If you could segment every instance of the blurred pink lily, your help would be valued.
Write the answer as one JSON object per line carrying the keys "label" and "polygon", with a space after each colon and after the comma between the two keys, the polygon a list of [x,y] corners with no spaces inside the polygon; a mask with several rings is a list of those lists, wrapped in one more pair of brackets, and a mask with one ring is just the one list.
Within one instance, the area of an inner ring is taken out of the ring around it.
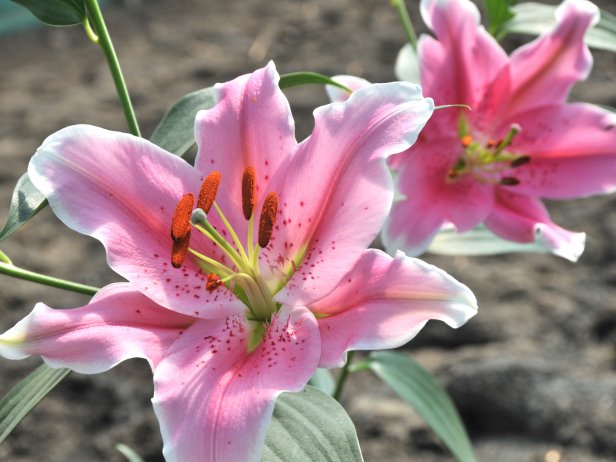
{"label": "blurred pink lily", "polygon": [[111,267],[130,282],[113,284],[102,289],[87,306],[71,310],[55,310],[39,303],[29,315],[0,337],[0,355],[14,359],[39,354],[48,364],[85,373],[99,373],[130,357],[145,357],[153,369],[155,389],[153,405],[161,425],[166,460],[182,462],[259,461],[275,400],[282,391],[300,391],[318,367],[337,367],[344,364],[347,350],[391,348],[407,343],[429,319],[439,319],[457,328],[476,312],[476,301],[471,291],[442,271],[399,253],[393,258],[377,250],[366,250],[385,220],[394,194],[385,158],[410,147],[433,111],[432,100],[422,98],[419,87],[405,83],[374,85],[355,93],[348,101],[317,108],[313,135],[297,145],[289,106],[278,86],[278,74],[272,65],[216,87],[217,105],[197,115],[195,131],[198,149],[195,167],[142,139],[89,126],[71,126],[49,137],[31,160],[29,174],[35,185],[46,195],[55,213],[71,228],[102,241]]}
{"label": "blurred pink lily", "polygon": [[[401,199],[395,202],[382,234],[387,249],[402,249],[413,255],[423,253],[441,228],[452,227],[459,233],[469,232],[481,224],[500,238],[518,243],[538,243],[540,247],[575,262],[584,249],[585,235],[568,231],[553,223],[541,199],[567,199],[614,192],[616,183],[616,118],[613,114],[596,106],[582,103],[565,103],[573,83],[588,77],[593,60],[584,42],[584,34],[598,19],[598,9],[586,0],[566,0],[557,10],[557,25],[553,31],[518,49],[509,57],[480,24],[479,10],[468,0],[422,0],[421,11],[424,20],[437,37],[421,36],[418,48],[421,81],[424,93],[434,99],[436,104],[464,103],[472,107],[471,111],[453,108],[437,111],[420,135],[418,142],[407,152],[393,158],[391,163],[397,173],[397,191]],[[362,86],[356,77],[351,79],[355,89]],[[516,249],[511,245],[497,245],[498,249]],[[471,251],[462,246],[456,249],[461,253]],[[352,83],[344,77],[338,80],[346,84]]]}

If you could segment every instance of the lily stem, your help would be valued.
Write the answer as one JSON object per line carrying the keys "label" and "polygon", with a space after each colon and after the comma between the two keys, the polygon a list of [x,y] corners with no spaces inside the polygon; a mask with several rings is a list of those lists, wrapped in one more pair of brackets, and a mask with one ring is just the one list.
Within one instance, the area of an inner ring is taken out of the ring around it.
{"label": "lily stem", "polygon": [[417,51],[417,36],[415,32],[411,22],[409,13],[404,0],[391,0],[392,6],[396,9],[409,42],[413,49]]}
{"label": "lily stem", "polygon": [[347,360],[345,364],[341,370],[340,374],[337,380],[336,386],[332,396],[338,401],[340,401],[340,397],[342,393],[343,388],[349,373],[349,368],[351,364],[354,355],[354,351],[349,351],[347,355]]}
{"label": "lily stem", "polygon": [[81,284],[74,282],[53,277],[39,273],[34,272],[0,261],[0,274],[4,274],[16,278],[54,287],[61,289],[88,295],[93,295],[101,289],[95,287]]}
{"label": "lily stem", "polygon": [[96,33],[98,38],[97,43],[101,46],[109,67],[130,131],[135,136],[141,136],[140,130],[119,63],[109,34],[97,0],[84,0],[96,30]]}

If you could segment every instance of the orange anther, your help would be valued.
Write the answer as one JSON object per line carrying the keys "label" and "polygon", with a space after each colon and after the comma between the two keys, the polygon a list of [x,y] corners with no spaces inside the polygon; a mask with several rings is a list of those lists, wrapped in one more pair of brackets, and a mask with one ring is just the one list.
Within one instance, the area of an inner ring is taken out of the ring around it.
{"label": "orange anther", "polygon": [[204,181],[201,188],[198,199],[197,203],[197,207],[203,210],[207,214],[210,210],[215,200],[217,193],[221,180],[221,173],[218,171],[214,171],[209,174]]}
{"label": "orange anther", "polygon": [[185,240],[190,233],[191,226],[190,223],[191,215],[194,204],[194,194],[188,193],[181,198],[177,205],[172,219],[171,230],[171,236],[174,241],[177,242]]}
{"label": "orange anther", "polygon": [[248,221],[252,215],[256,200],[256,174],[253,166],[248,166],[243,173],[242,184],[242,207],[244,216]]}
{"label": "orange anther", "polygon": [[190,236],[190,228],[188,232],[184,239],[173,241],[171,260],[172,264],[174,268],[180,268],[182,265],[188,252]]}
{"label": "orange anther", "polygon": [[460,140],[463,147],[466,148],[473,142],[473,138],[472,136],[467,134],[461,137]]}
{"label": "orange anther", "polygon": [[208,292],[212,292],[217,288],[222,285],[224,285],[224,283],[217,274],[213,273],[209,273],[207,276],[207,279],[205,287]]}
{"label": "orange anther", "polygon": [[278,195],[274,192],[270,192],[265,197],[259,223],[258,243],[261,248],[265,248],[268,244],[271,238],[276,221],[278,208]]}

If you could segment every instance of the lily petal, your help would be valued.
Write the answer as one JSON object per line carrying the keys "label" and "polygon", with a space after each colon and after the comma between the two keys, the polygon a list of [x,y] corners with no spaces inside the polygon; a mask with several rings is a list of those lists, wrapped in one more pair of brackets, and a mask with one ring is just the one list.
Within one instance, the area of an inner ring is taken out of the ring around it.
{"label": "lily petal", "polygon": [[386,249],[391,253],[398,249],[403,250],[410,255],[419,255],[424,251],[444,223],[451,222],[460,233],[473,228],[487,217],[493,202],[493,186],[475,181],[468,174],[451,181],[447,181],[448,171],[453,165],[461,149],[459,140],[455,138],[441,138],[415,145],[411,150],[396,157],[397,164],[396,189],[403,197],[394,203],[392,211],[385,224],[382,236]]}
{"label": "lily petal", "polygon": [[[350,90],[355,91],[370,85],[370,82],[365,79],[359,77],[348,75],[337,75],[331,78],[332,80],[345,86]],[[345,101],[350,97],[351,93],[332,85],[326,85],[325,89],[331,102],[341,102]]]}
{"label": "lily petal", "polygon": [[512,90],[509,102],[509,113],[511,114],[548,104],[565,102],[572,86],[578,81],[586,79],[592,67],[592,57],[584,41],[584,37],[588,29],[599,21],[599,9],[587,0],[565,0],[556,11],[558,25],[553,31],[518,49],[512,53],[510,62]]}
{"label": "lily petal", "polygon": [[220,171],[222,175],[221,189],[225,193],[218,196],[217,200],[234,229],[241,236],[247,236],[247,223],[242,214],[242,196],[241,189],[243,172],[249,165],[254,167],[256,174],[256,214],[260,212],[263,198],[270,190],[269,184],[283,161],[297,150],[297,144],[294,133],[294,124],[288,101],[278,86],[279,78],[274,63],[270,62],[266,67],[228,82],[216,85],[217,103],[212,109],[200,111],[197,115],[195,127],[195,136],[199,150],[194,166],[205,175],[214,170]]}
{"label": "lily petal", "polygon": [[486,227],[502,238],[521,243],[528,243],[538,241],[546,248],[554,254],[574,262],[578,260],[584,249],[585,243],[585,233],[576,233],[563,229],[552,222],[547,211],[540,200],[511,192],[499,190],[497,194],[497,198],[492,212],[485,222]]}
{"label": "lily petal", "polygon": [[[269,270],[282,281],[286,281],[287,275],[294,272],[283,291],[278,294],[277,301],[293,305],[305,305],[331,291],[344,273],[350,270],[368,244],[376,237],[389,211],[393,197],[392,178],[385,161],[388,156],[403,151],[412,145],[433,111],[433,100],[422,98],[420,86],[404,83],[375,84],[357,91],[344,103],[333,103],[315,110],[315,127],[312,135],[300,145],[300,150],[276,179],[276,191],[281,191],[278,224],[271,243],[263,254],[262,269]],[[310,183],[310,189],[306,189],[305,184]]]}
{"label": "lily petal", "polygon": [[66,367],[81,373],[91,374],[103,372],[128,358],[146,358],[153,370],[167,352],[170,346],[196,319],[164,308],[156,304],[126,283],[116,283],[101,289],[88,305],[79,308],[59,310],[52,309],[41,303],[37,304],[32,312],[0,337],[0,355],[10,359],[21,359],[31,355],[40,355],[51,367]]}
{"label": "lily petal", "polygon": [[[54,212],[65,224],[76,231],[96,238],[105,246],[109,266],[132,283],[134,287],[162,306],[190,315],[215,316],[241,310],[241,303],[231,296],[210,296],[204,292],[205,276],[199,266],[189,258],[180,270],[172,267],[170,255],[172,246],[170,230],[173,215],[179,199],[187,192],[198,193],[201,183],[199,173],[181,159],[140,138],[91,126],[80,125],[66,128],[48,137],[30,161],[28,173],[34,185],[47,197]],[[201,250],[208,249],[209,254],[216,255],[217,249],[196,232],[192,242]],[[104,157],[104,169],[100,166]]]}
{"label": "lily petal", "polygon": [[272,415],[276,397],[283,391],[300,392],[316,369],[320,353],[319,331],[314,316],[305,308],[283,308],[273,319],[262,343],[251,353],[247,352],[249,326],[245,318],[237,317],[213,321],[197,321],[173,346],[154,373],[155,389],[153,405],[161,426],[164,443],[164,454],[167,462],[213,462],[260,461],[266,431]]}
{"label": "lily petal", "polygon": [[[322,350],[319,367],[341,367],[345,362],[345,352],[351,350],[367,350],[396,348],[410,341],[430,319],[438,319],[455,328],[459,327],[477,313],[477,302],[470,289],[436,267],[397,252],[394,259],[379,250],[366,250],[355,266],[332,293],[309,307],[317,314],[321,336]],[[370,278],[366,281],[365,274],[371,274]]]}
{"label": "lily petal", "polygon": [[497,42],[480,24],[480,16],[477,7],[468,0],[453,1],[443,0],[422,0],[420,5],[422,16],[427,26],[436,33],[438,41],[426,35],[421,37],[418,46],[420,60],[420,73],[424,93],[429,96],[434,95],[436,104],[473,104],[484,92],[487,86],[507,62],[507,55]]}
{"label": "lily petal", "polygon": [[516,187],[516,192],[553,199],[567,199],[616,192],[616,114],[589,104],[571,103],[571,104],[543,107],[519,114],[515,118],[523,129],[514,139],[510,150],[530,155],[531,161],[513,172],[520,182]]}

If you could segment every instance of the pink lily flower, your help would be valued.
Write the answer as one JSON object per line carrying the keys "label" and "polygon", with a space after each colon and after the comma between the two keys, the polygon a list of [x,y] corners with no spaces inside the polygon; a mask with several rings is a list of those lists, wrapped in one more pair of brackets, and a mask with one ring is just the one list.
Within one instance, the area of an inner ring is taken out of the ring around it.
{"label": "pink lily flower", "polygon": [[399,253],[393,258],[377,250],[365,250],[381,228],[391,206],[394,191],[385,158],[410,147],[433,111],[433,101],[423,98],[419,87],[407,83],[374,85],[355,93],[348,101],[315,109],[315,129],[309,138],[297,145],[289,105],[279,88],[276,68],[272,65],[216,87],[217,105],[197,115],[195,131],[198,149],[195,167],[145,140],[89,126],[68,127],[49,137],[30,161],[29,176],[61,220],[76,231],[98,238],[105,246],[109,265],[130,282],[111,284],[100,291],[88,305],[70,310],[55,310],[38,303],[32,313],[0,337],[0,354],[12,360],[38,354],[52,367],[68,367],[80,373],[99,373],[130,357],[146,358],[153,370],[155,390],[153,404],[161,426],[166,460],[182,462],[218,462],[259,461],[277,395],[284,391],[300,391],[318,367],[338,367],[344,364],[348,350],[394,348],[411,340],[429,319],[439,319],[456,328],[476,313],[476,301],[470,290],[439,269]]}
{"label": "pink lily flower", "polygon": [[[387,250],[404,249],[410,256],[424,252],[441,229],[453,227],[458,233],[466,233],[482,225],[501,239],[526,244],[525,249],[542,248],[574,262],[583,252],[586,235],[566,230],[553,223],[541,199],[568,199],[614,192],[616,184],[616,117],[612,113],[590,104],[566,102],[571,86],[588,76],[593,60],[584,41],[585,32],[598,21],[599,10],[586,0],[565,0],[557,10],[557,26],[551,32],[516,50],[509,57],[480,24],[479,10],[468,0],[421,0],[422,18],[437,37],[421,36],[418,49],[422,89],[440,105],[463,102],[473,110],[451,108],[437,111],[420,135],[417,143],[407,152],[393,158],[391,164],[397,174],[396,188],[400,197],[394,204],[382,236]],[[455,249],[460,253],[483,251],[462,246]],[[516,250],[515,246],[498,244],[496,250]],[[354,88],[362,87],[361,82],[353,77]],[[341,99],[340,93],[333,93],[333,99]],[[344,77],[338,81],[351,83]]]}

